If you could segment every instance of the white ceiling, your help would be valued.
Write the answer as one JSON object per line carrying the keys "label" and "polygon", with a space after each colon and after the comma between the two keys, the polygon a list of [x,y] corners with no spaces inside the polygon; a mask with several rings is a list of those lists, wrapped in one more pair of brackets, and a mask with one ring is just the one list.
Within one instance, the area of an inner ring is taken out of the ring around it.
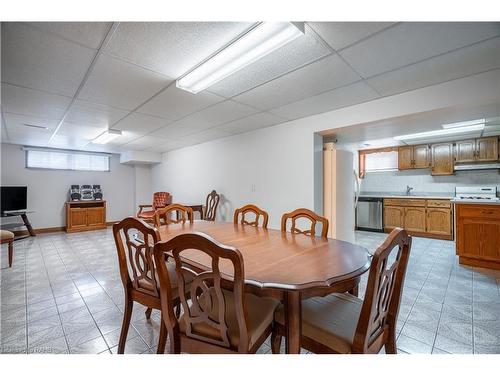
{"label": "white ceiling", "polygon": [[[89,23],[81,22],[4,23],[1,32],[1,76],[2,142],[41,146],[110,151],[141,150],[160,152],[244,132],[418,88],[500,68],[500,23],[370,23],[314,22],[306,23],[305,35],[196,95],[177,89],[174,82],[177,78],[248,29],[252,24],[237,22]],[[113,142],[102,147],[89,142],[107,128],[122,129],[123,135]],[[43,129],[23,124],[47,127]]]}

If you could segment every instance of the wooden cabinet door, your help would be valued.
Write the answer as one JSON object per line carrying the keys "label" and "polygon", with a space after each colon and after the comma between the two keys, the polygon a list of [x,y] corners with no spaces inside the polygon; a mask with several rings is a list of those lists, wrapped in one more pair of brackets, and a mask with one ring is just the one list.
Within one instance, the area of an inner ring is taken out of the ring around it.
{"label": "wooden cabinet door", "polygon": [[413,147],[413,168],[419,169],[422,168],[428,168],[430,163],[429,162],[430,158],[429,157],[429,146],[427,145],[418,145]]}
{"label": "wooden cabinet door", "polygon": [[500,220],[483,220],[476,218],[459,218],[457,226],[457,255],[485,260],[489,260],[500,261]]}
{"label": "wooden cabinet door", "polygon": [[494,161],[498,160],[498,137],[486,137],[477,139],[476,140],[476,161]]}
{"label": "wooden cabinet door", "polygon": [[85,208],[70,208],[69,211],[69,224],[70,228],[86,227],[87,223],[87,209]]}
{"label": "wooden cabinet door", "polygon": [[89,227],[92,226],[102,226],[105,224],[104,211],[102,207],[90,207],[92,208],[87,208],[87,224]]}
{"label": "wooden cabinet door", "polygon": [[412,169],[413,167],[413,146],[403,146],[398,148],[398,169],[401,170]]}
{"label": "wooden cabinet door", "polygon": [[438,144],[431,144],[431,151],[432,162],[431,175],[452,175],[454,172],[454,164],[453,147],[453,143],[440,143]]}
{"label": "wooden cabinet door", "polygon": [[456,162],[471,162],[475,161],[476,142],[475,139],[458,141],[457,141],[455,146],[456,154]]}
{"label": "wooden cabinet door", "polygon": [[419,207],[405,207],[404,210],[404,229],[415,232],[426,232],[426,212],[425,208]]}
{"label": "wooden cabinet door", "polygon": [[391,229],[396,228],[394,227],[399,227],[404,228],[404,208],[395,206],[384,206],[384,228]]}
{"label": "wooden cabinet door", "polygon": [[451,235],[451,227],[452,229],[451,220],[451,210],[444,208],[427,208],[427,233],[442,235]]}

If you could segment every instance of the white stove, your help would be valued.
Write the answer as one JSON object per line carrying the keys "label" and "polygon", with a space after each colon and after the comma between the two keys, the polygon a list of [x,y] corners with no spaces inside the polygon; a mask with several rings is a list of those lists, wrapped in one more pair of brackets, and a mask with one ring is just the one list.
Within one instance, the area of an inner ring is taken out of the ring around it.
{"label": "white stove", "polygon": [[455,196],[454,201],[471,201],[480,203],[483,202],[499,202],[500,200],[497,196],[497,186],[479,186],[477,187],[456,187],[455,192]]}

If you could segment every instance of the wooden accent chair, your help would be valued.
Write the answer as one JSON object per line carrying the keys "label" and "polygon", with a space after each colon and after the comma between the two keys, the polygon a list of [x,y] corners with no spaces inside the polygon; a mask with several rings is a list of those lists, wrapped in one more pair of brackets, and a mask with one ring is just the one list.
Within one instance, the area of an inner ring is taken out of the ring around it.
{"label": "wooden accent chair", "polygon": [[[291,229],[291,233],[299,233],[311,236],[315,236],[315,228],[317,222],[321,222],[322,226],[321,237],[327,237],[328,230],[329,224],[328,220],[324,217],[318,215],[314,212],[308,209],[304,208],[300,208],[291,212],[283,214],[281,221],[281,230],[286,232],[287,222],[289,218],[292,222]],[[310,229],[302,231],[296,227],[296,221],[301,218],[308,219],[311,223]]]}
{"label": "wooden accent chair", "polygon": [[[235,210],[234,215],[234,219],[233,217],[234,224],[240,223],[244,225],[248,225],[258,227],[261,215],[263,219],[262,224],[262,228],[267,228],[269,216],[267,212],[252,204],[249,204]],[[250,222],[245,219],[245,216],[247,213],[251,213],[255,215],[254,220]],[[241,220],[239,221],[239,217],[241,214]]]}
{"label": "wooden accent chair", "polygon": [[212,190],[207,196],[206,201],[206,205],[205,205],[203,218],[207,221],[215,221],[217,208],[220,200],[220,195],[214,190]]}
{"label": "wooden accent chair", "polygon": [[[157,229],[136,218],[129,217],[113,225],[113,233],[117,250],[121,277],[125,293],[125,304],[124,315],[117,353],[123,354],[133,309],[134,301],[147,307],[146,316],[149,320],[153,308],[161,310],[159,283],[153,256],[153,245],[159,241],[160,237]],[[164,266],[171,271],[173,300],[173,305],[177,306],[178,313],[180,308],[180,301],[178,297],[177,281],[172,262]],[[158,353],[164,353],[167,338],[165,327],[162,322],[158,346]]]}
{"label": "wooden accent chair", "polygon": [[[154,222],[155,218],[155,213],[157,209],[163,208],[172,203],[172,197],[170,193],[166,192],[155,192],[153,195],[153,203],[150,205],[139,205],[139,210],[136,216],[141,219],[147,222]],[[144,208],[148,208],[151,207],[153,210],[143,211]]]}
{"label": "wooden accent chair", "polygon": [[[384,242],[376,251],[373,257],[368,277],[368,282],[364,301],[349,294],[332,294],[326,297],[316,297],[302,301],[302,326],[301,347],[316,353],[378,353],[384,345],[387,354],[396,354],[396,325],[404,279],[411,246],[411,239],[403,229],[397,228],[392,231]],[[279,353],[281,338],[285,334],[284,319],[284,311],[282,307],[275,312],[275,326],[271,340],[273,353]]]}
{"label": "wooden accent chair", "polygon": [[[188,220],[192,223],[194,215],[192,208],[178,204],[169,204],[167,207],[156,210],[154,219],[156,228],[159,228],[162,224],[165,225],[172,223],[175,224],[180,223],[184,223]],[[176,212],[175,218],[172,218],[172,212]]]}
{"label": "wooden accent chair", "polygon": [[15,234],[10,231],[4,230],[0,230],[0,244],[2,244],[6,243],[8,247],[8,257],[9,267],[12,267],[13,257],[13,247],[14,235]]}
{"label": "wooden accent chair", "polygon": [[[255,353],[272,331],[273,314],[280,301],[271,298],[259,297],[244,292],[244,265],[242,255],[236,248],[220,244],[204,233],[188,233],[179,235],[167,242],[160,242],[155,245],[154,254],[158,269],[163,320],[170,337],[170,353],[251,353]],[[166,255],[173,256],[183,312],[178,320],[173,313],[176,294],[173,292],[171,276],[163,260]],[[198,272],[193,269],[184,267],[181,259],[184,252],[199,252],[204,258],[211,261],[211,269]],[[228,279],[222,279],[222,271],[226,274],[231,271],[234,276],[232,282],[222,288],[221,284]],[[191,286],[185,285],[188,276],[192,278]],[[189,289],[190,301],[186,296]]]}

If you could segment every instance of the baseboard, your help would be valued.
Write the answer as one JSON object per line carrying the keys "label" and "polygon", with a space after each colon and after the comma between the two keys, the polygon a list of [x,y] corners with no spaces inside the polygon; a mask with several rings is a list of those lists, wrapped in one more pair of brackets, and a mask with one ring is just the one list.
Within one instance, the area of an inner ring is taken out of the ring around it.
{"label": "baseboard", "polygon": [[[64,232],[66,228],[67,227],[49,227],[45,228],[40,228],[34,229],[34,230],[36,234],[42,234],[60,232]],[[15,236],[26,236],[30,233],[26,230],[19,230],[17,231],[11,231],[13,232]],[[111,222],[106,222],[106,226],[111,226],[119,222],[120,221],[109,221]]]}

